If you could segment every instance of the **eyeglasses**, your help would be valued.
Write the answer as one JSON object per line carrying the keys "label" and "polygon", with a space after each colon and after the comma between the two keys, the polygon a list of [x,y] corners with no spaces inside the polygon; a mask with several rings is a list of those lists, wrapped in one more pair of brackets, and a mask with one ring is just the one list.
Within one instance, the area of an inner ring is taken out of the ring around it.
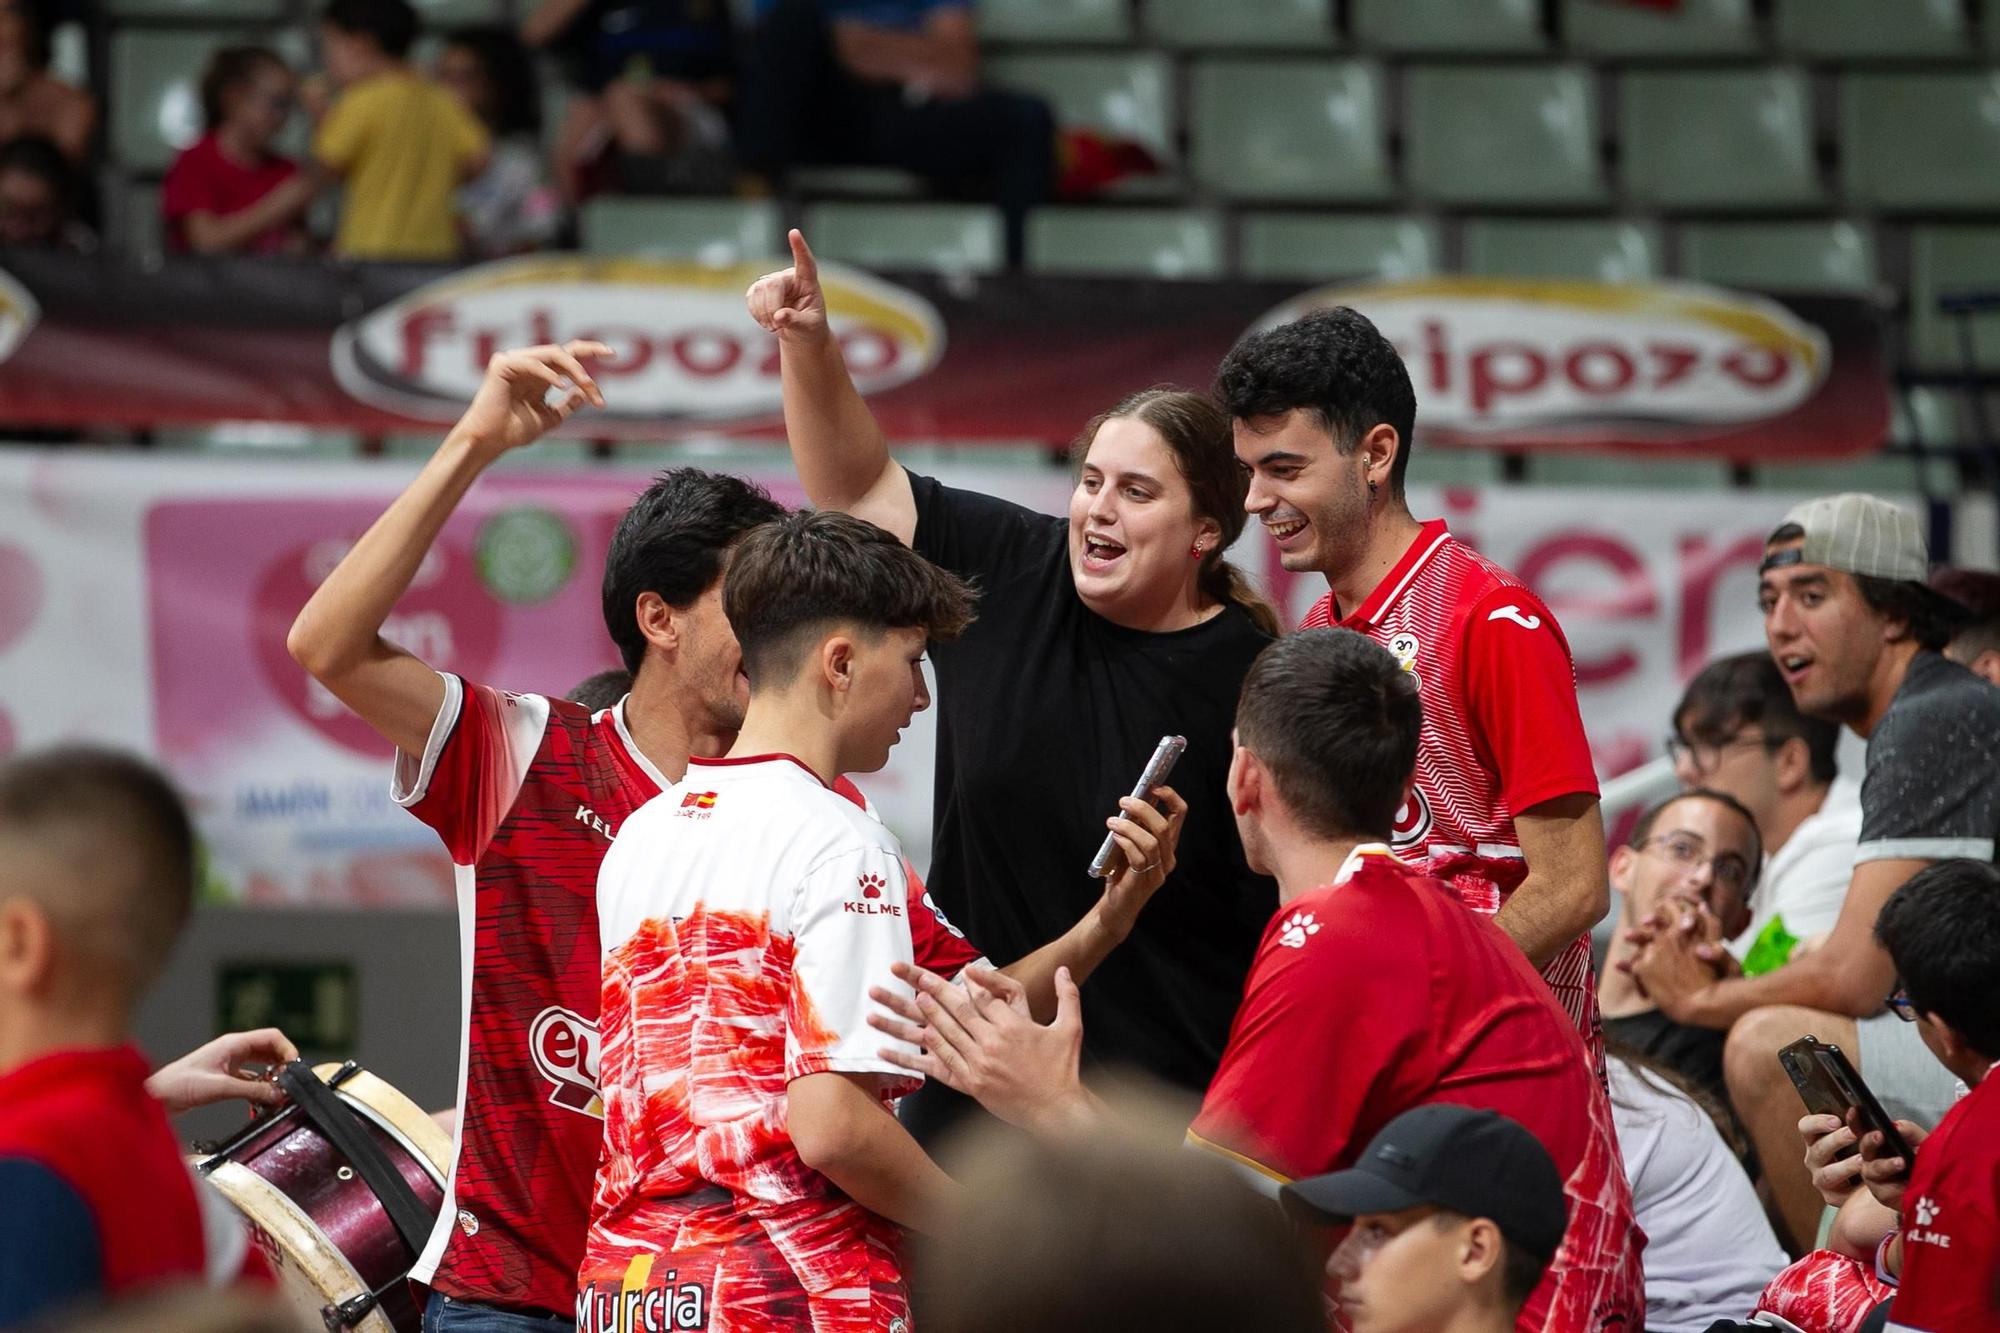
{"label": "eyeglasses", "polygon": [[1900,985],[1886,998],[1885,1005],[1902,1021],[1908,1023],[1918,1022],[1919,1012],[1911,1000],[1905,987]]}
{"label": "eyeglasses", "polygon": [[1680,832],[1672,832],[1647,838],[1638,845],[1638,850],[1658,850],[1666,859],[1685,870],[1692,871],[1707,867],[1715,884],[1725,889],[1741,893],[1750,881],[1751,867],[1744,858],[1734,853],[1710,854],[1707,844],[1700,837]]}
{"label": "eyeglasses", "polygon": [[1671,761],[1678,765],[1685,761],[1698,773],[1708,773],[1718,765],[1725,750],[1753,745],[1762,746],[1768,750],[1775,750],[1783,742],[1758,734],[1745,734],[1740,732],[1719,742],[1712,743],[1687,740],[1676,732],[1664,739],[1664,750]]}

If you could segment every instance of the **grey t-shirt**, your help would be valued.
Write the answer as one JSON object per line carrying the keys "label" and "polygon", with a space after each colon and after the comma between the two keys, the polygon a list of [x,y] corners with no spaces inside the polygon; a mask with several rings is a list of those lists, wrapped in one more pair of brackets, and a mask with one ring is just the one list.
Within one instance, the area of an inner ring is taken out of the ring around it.
{"label": "grey t-shirt", "polygon": [[1994,861],[2000,832],[2000,691],[1958,664],[1927,650],[1914,657],[1902,684],[1869,741],[1861,793],[1862,827],[1855,862],[1897,859],[1939,860],[1961,858]]}

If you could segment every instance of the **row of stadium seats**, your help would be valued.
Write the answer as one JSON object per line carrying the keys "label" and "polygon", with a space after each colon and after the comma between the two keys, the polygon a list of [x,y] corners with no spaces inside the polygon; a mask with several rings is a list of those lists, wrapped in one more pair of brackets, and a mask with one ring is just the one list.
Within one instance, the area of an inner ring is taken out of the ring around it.
{"label": "row of stadium seats", "polygon": [[[1545,29],[1543,0],[1345,0],[1345,24],[1333,0],[1069,0],[978,0],[982,39],[1001,43],[1152,44],[1187,50],[1320,50],[1345,48],[1420,54],[1514,54],[1557,50],[1607,60],[1766,55],[1837,63],[1953,59],[2000,51],[2000,28],[1989,12],[1981,41],[1964,0],[1775,0],[1767,30],[1750,0],[1684,0],[1665,12],[1622,0],[1565,0],[1553,7],[1554,35]],[[292,17],[300,0],[104,0],[102,9],[114,18],[268,21]],[[520,0],[414,0],[427,23],[441,25],[519,18]]]}

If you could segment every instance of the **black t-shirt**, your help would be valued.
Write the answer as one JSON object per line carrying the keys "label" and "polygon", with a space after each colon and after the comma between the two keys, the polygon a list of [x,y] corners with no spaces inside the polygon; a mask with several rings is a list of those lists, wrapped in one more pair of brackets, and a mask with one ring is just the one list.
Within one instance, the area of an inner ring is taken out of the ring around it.
{"label": "black t-shirt", "polygon": [[1722,1063],[1727,1032],[1677,1023],[1656,1009],[1622,1017],[1602,1019],[1606,1040],[1663,1064],[1725,1104],[1729,1104]]}
{"label": "black t-shirt", "polygon": [[1122,944],[1082,988],[1085,1050],[1096,1061],[1131,1065],[1191,1090],[1204,1089],[1219,1061],[1257,942],[1276,905],[1275,883],[1247,869],[1225,791],[1235,704],[1244,674],[1269,639],[1236,604],[1186,630],[1156,633],[1124,629],[1088,610],[1075,591],[1068,561],[1066,520],[911,474],[918,516],[913,545],[918,552],[979,586],[978,618],[959,641],[931,646],[939,713],[930,889],[946,913],[997,966],[1019,959],[1065,932],[1101,896],[1102,884],[1086,872],[1120,796],[1127,795],[1162,735],[1183,734],[1189,745],[1168,782],[1190,805],[1174,870]]}
{"label": "black t-shirt", "polygon": [[1856,863],[1890,859],[1938,860],[1964,858],[1994,862],[2000,830],[2000,691],[1962,666],[1932,652],[1919,652],[1912,660],[1903,681],[1869,739],[1860,797],[1863,816]]}

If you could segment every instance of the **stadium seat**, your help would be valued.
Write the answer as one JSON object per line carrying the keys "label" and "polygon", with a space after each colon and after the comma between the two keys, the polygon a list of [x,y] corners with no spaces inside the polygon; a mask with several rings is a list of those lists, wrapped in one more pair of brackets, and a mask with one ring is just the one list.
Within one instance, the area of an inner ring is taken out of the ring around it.
{"label": "stadium seat", "polygon": [[1970,406],[1960,389],[1917,386],[1898,394],[1892,405],[1891,440],[1898,444],[1937,448],[1961,444],[1971,438]]}
{"label": "stadium seat", "polygon": [[1646,207],[1740,209],[1810,207],[1822,199],[1813,142],[1810,82],[1800,70],[1781,68],[1683,73],[1645,72],[1628,74],[1621,82],[1620,131],[1622,178],[1628,203]]}
{"label": "stadium seat", "polygon": [[1892,210],[1959,211],[2000,209],[2000,75],[2000,70],[1928,74],[1848,74],[1841,79],[1839,94],[1844,188],[1848,198],[1858,204]]}
{"label": "stadium seat", "polygon": [[1004,267],[1003,223],[997,209],[983,205],[940,203],[878,203],[827,201],[806,208],[803,228],[818,255],[871,268],[925,270],[953,273],[992,273]]}
{"label": "stadium seat", "polygon": [[1251,279],[1319,281],[1353,277],[1397,280],[1426,276],[1437,270],[1440,251],[1436,226],[1428,220],[1404,217],[1253,213],[1242,216],[1239,237],[1239,274]]}
{"label": "stadium seat", "polygon": [[1232,48],[1325,49],[1338,44],[1333,22],[1333,0],[1141,0],[1141,25],[1146,39],[1181,49],[1207,50]]}
{"label": "stadium seat", "polygon": [[804,165],[791,168],[787,173],[790,185],[805,197],[880,198],[920,198],[928,192],[922,177],[895,167],[864,165]]}
{"label": "stadium seat", "polygon": [[1122,42],[1131,38],[1131,22],[1127,0],[980,0],[977,9],[978,34],[983,41],[1013,43]]}
{"label": "stadium seat", "polygon": [[1413,190],[1426,201],[1451,204],[1490,205],[1582,204],[1601,202],[1603,194],[1594,93],[1589,71],[1575,64],[1514,67],[1438,66],[1411,68],[1405,80],[1408,170]]}
{"label": "stadium seat", "polygon": [[1698,459],[1646,459],[1553,452],[1533,452],[1526,455],[1524,480],[1531,485],[1587,487],[1636,487],[1709,491],[1726,489],[1731,481],[1731,465],[1724,460]]}
{"label": "stadium seat", "polygon": [[1564,0],[1561,12],[1561,34],[1568,49],[1596,57],[1623,60],[1739,55],[1756,51],[1758,41],[1750,10],[1750,0],[1683,0],[1672,8],[1658,9],[1633,4],[1626,0]]}
{"label": "stadium seat", "polygon": [[1825,291],[1866,292],[1877,283],[1875,246],[1871,231],[1864,224],[1840,220],[1767,223],[1708,223],[1683,225],[1679,231],[1681,275],[1725,286],[1782,291]]}
{"label": "stadium seat", "polygon": [[[1909,300],[1910,310],[1909,359],[1920,368],[1930,370],[1956,370],[1962,368],[1960,317],[1939,312],[1937,303],[1939,296],[1973,290],[1994,291],[2000,288],[2000,226],[1937,226],[1916,228],[1911,235]],[[1977,364],[1985,370],[2000,369],[2000,311],[1975,315],[1973,325]]]}
{"label": "stadium seat", "polygon": [[89,35],[83,24],[74,21],[57,25],[49,34],[50,56],[48,71],[51,75],[76,87],[88,89],[92,87],[89,54]]}
{"label": "stadium seat", "polygon": [[1351,29],[1357,41],[1396,52],[1445,53],[1473,53],[1539,51],[1547,45],[1540,21],[1541,0],[1350,0]]}
{"label": "stadium seat", "polygon": [[[411,0],[425,29],[432,32],[458,26],[508,23],[510,15],[507,0]],[[521,12],[525,13],[530,6],[523,6]]]}
{"label": "stadium seat", "polygon": [[1610,282],[1637,282],[1651,279],[1660,271],[1660,246],[1655,229],[1651,225],[1605,219],[1509,219],[1467,221],[1463,232],[1464,271],[1477,275],[1577,279]]}
{"label": "stadium seat", "polygon": [[108,138],[114,160],[122,167],[151,173],[164,171],[179,151],[200,136],[203,121],[197,84],[213,50],[232,43],[254,40],[255,34],[244,30],[150,30],[126,28],[112,33],[110,56],[110,124]]}
{"label": "stadium seat", "polygon": [[1053,274],[1152,277],[1175,279],[1216,278],[1224,273],[1224,241],[1221,221],[1211,213],[1190,210],[1051,207],[1030,214],[1027,237],[1028,265],[1034,271]]}
{"label": "stadium seat", "polygon": [[1774,30],[1779,49],[1786,54],[1839,63],[1948,57],[1967,53],[1967,39],[1962,0],[1775,0]]}
{"label": "stadium seat", "polygon": [[768,200],[709,199],[674,199],[628,196],[600,196],[583,203],[578,214],[583,250],[598,254],[634,254],[694,260],[716,266],[773,259],[787,253],[775,203]]}
{"label": "stadium seat", "polygon": [[1094,55],[1024,55],[994,58],[985,63],[985,76],[997,86],[1038,94],[1048,101],[1059,126],[1083,128],[1142,144],[1166,167],[1176,159],[1175,76],[1171,58],[1157,51]]}
{"label": "stadium seat", "polygon": [[1362,61],[1279,61],[1273,60],[1203,60],[1193,70],[1190,122],[1194,176],[1202,184],[1230,198],[1365,202],[1389,197],[1393,188],[1387,152],[1383,74],[1375,63]]}
{"label": "stadium seat", "polygon": [[135,18],[188,20],[212,22],[266,21],[282,19],[291,8],[287,0],[106,0],[104,8],[107,14],[118,20]]}
{"label": "stadium seat", "polygon": [[[1838,462],[1799,464],[1770,463],[1757,465],[1753,473],[1755,488],[1804,495],[1823,495],[1854,491],[1886,496],[1906,496],[1926,490],[1932,494],[1952,494],[1960,488],[1955,469],[1947,460],[1885,453]],[[1926,448],[1940,442],[1925,440]]]}

